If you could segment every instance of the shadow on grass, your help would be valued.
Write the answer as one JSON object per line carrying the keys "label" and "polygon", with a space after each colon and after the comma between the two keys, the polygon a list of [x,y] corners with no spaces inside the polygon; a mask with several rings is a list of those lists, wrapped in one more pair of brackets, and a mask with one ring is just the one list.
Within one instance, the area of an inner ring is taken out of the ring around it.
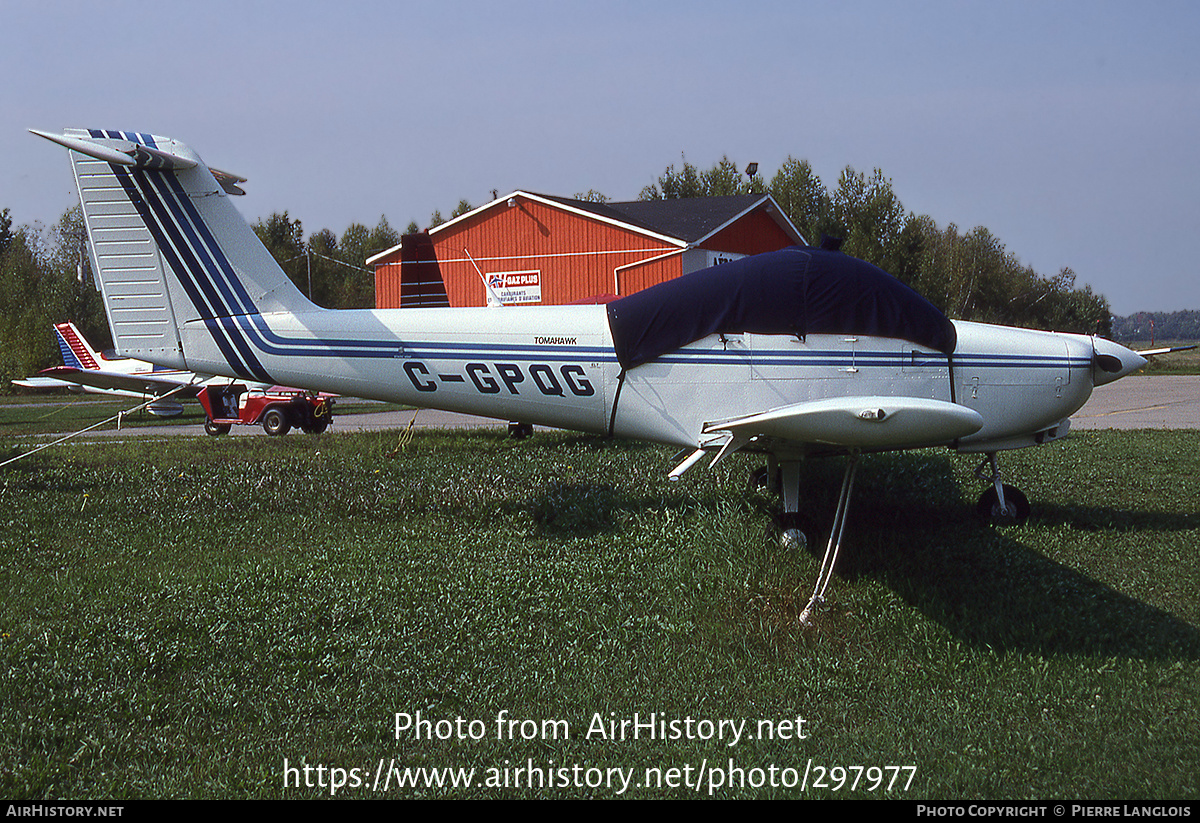
{"label": "shadow on grass", "polygon": [[586,484],[551,481],[534,498],[530,504],[532,519],[537,529],[544,534],[554,536],[591,536],[613,529],[619,522],[622,512],[633,508],[635,503],[613,486],[606,484]]}
{"label": "shadow on grass", "polygon": [[1011,539],[998,535],[986,545],[945,545],[935,536],[923,545],[914,543],[909,552],[897,553],[872,567],[860,556],[848,574],[858,571],[880,578],[917,609],[964,640],[1001,651],[1110,656],[1146,659],[1200,659],[1200,630],[1169,613],[1128,596],[1100,582],[1053,561]]}
{"label": "shadow on grass", "polygon": [[[898,459],[865,477],[852,506],[849,540],[838,563],[838,576],[847,581],[863,577],[881,580],[917,609],[965,641],[997,650],[1052,655],[1079,655],[1149,659],[1200,659],[1200,629],[1172,614],[1134,598],[1053,559],[1003,531],[979,524],[957,491],[948,460],[922,460],[920,490],[896,485]],[[1039,506],[1031,527],[1048,536],[1068,528],[1084,533],[1116,528],[1128,532],[1173,532],[1200,527],[1200,516],[1195,515],[1056,506]],[[1169,568],[1157,567],[1148,573],[1169,579]],[[1144,556],[1130,562],[1148,563]]]}
{"label": "shadow on grass", "polygon": [[[1039,505],[1029,529],[1016,532],[983,526],[973,517],[975,485],[961,486],[949,457],[924,453],[871,455],[863,460],[836,575],[844,581],[866,578],[880,580],[923,614],[966,642],[996,650],[1051,655],[1079,655],[1144,659],[1200,659],[1200,628],[1070,567],[1072,551],[1095,554],[1097,545],[1085,545],[1089,534],[1120,532],[1125,537],[1192,530],[1200,526],[1198,515],[1061,505]],[[535,528],[544,536],[585,537],[618,532],[627,518],[636,518],[648,508],[717,510],[716,500],[728,493],[709,485],[665,495],[638,493],[617,479],[612,483],[553,481],[543,483],[528,499]],[[843,460],[811,461],[802,480],[803,524],[817,556],[823,551],[845,464]],[[756,493],[747,502],[766,519],[777,498]],[[1146,569],[1147,576],[1171,580],[1169,561]],[[1065,561],[1055,561],[1039,550],[1043,537]],[[1156,564],[1155,549],[1131,562]],[[600,448],[625,448],[620,442],[605,442]],[[1063,533],[1080,544],[1062,546]],[[565,438],[560,448],[575,447],[577,441]],[[582,438],[577,442],[596,447],[596,441]]]}
{"label": "shadow on grass", "polygon": [[1200,513],[1175,513],[1148,511],[1124,510],[1101,506],[1067,506],[1042,504],[1038,507],[1037,520],[1049,526],[1063,525],[1085,531],[1104,531],[1129,532],[1142,531],[1169,532],[1195,530],[1200,529]]}
{"label": "shadow on grass", "polygon": [[532,493],[530,499],[512,504],[515,509],[528,510],[535,530],[544,537],[593,537],[605,534],[619,535],[628,521],[639,519],[649,511],[672,510],[682,515],[697,509],[715,511],[718,507],[718,496],[704,493],[692,494],[683,491],[657,494],[633,494],[618,485],[549,480]]}

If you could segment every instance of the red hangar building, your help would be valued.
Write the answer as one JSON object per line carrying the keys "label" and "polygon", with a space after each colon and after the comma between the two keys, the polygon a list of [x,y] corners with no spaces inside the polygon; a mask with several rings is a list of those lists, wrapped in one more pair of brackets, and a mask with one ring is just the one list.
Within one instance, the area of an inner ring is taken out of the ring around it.
{"label": "red hangar building", "polygon": [[506,305],[546,305],[605,302],[694,271],[746,256],[806,243],[792,222],[769,194],[602,203],[516,191],[424,232],[403,236],[401,244],[368,259],[376,274],[376,308],[482,306],[499,301]]}

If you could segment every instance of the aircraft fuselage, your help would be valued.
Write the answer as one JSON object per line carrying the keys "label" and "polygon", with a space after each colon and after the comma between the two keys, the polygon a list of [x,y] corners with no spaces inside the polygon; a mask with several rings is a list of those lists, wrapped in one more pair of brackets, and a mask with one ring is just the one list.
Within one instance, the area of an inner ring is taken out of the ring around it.
{"label": "aircraft fuselage", "polygon": [[[948,401],[977,411],[985,423],[979,431],[950,443],[937,438],[919,445],[953,445],[965,451],[988,451],[1034,444],[1066,434],[1065,420],[1087,400],[1096,381],[1092,337],[957,321],[958,348],[950,355],[899,339],[846,334],[777,335],[744,333],[710,335],[622,373],[603,306],[550,307],[321,311],[223,319],[223,333],[234,349],[249,348],[274,382],[418,406],[513,419],[549,426],[647,439],[693,449],[705,423],[809,401],[842,397],[889,396]],[[229,372],[228,355],[216,348],[211,322],[184,325],[180,337],[188,368],[201,372]]]}

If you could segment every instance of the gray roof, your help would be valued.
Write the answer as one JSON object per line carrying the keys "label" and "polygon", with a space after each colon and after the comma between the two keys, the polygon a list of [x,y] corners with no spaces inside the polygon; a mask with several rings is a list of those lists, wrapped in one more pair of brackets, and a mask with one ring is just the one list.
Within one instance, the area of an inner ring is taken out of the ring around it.
{"label": "gray roof", "polygon": [[764,201],[771,202],[768,194],[747,194],[743,195],[599,203],[545,195],[538,196],[573,208],[691,243],[701,240],[727,224],[743,213]]}

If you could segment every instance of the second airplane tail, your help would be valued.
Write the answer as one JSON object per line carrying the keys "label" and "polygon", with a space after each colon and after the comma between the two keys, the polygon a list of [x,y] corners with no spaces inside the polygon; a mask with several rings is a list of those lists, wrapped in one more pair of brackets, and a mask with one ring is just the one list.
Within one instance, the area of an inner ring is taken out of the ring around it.
{"label": "second airplane tail", "polygon": [[55,324],[54,328],[59,344],[64,366],[85,370],[100,370],[99,360],[103,357],[85,339],[71,321]]}

